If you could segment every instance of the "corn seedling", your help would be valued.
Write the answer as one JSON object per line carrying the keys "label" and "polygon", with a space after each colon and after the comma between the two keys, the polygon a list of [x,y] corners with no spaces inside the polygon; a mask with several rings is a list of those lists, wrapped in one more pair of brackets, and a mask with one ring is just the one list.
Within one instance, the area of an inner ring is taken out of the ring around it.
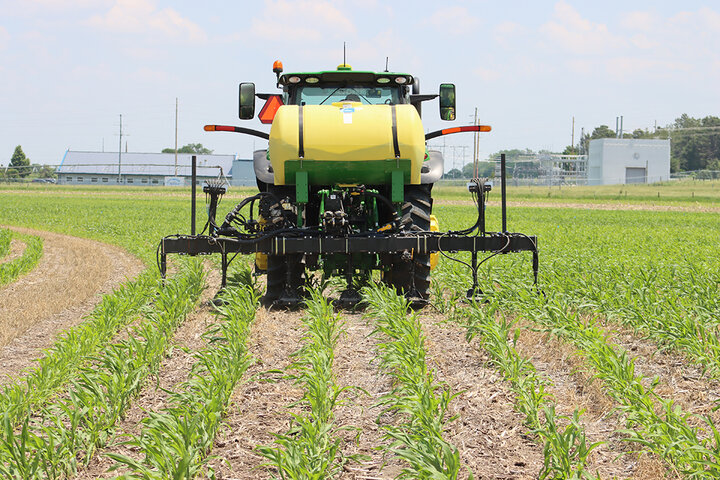
{"label": "corn seedling", "polygon": [[428,368],[425,359],[424,337],[416,314],[408,315],[408,302],[387,287],[378,285],[363,289],[363,299],[369,305],[367,317],[375,323],[374,334],[382,339],[378,347],[382,370],[395,380],[392,391],[382,396],[379,403],[389,412],[399,415],[403,420],[399,425],[385,425],[386,437],[391,443],[384,447],[409,465],[403,469],[402,478],[435,479],[458,479],[461,467],[458,449],[443,438],[444,427],[446,423],[453,420],[448,413],[449,403],[455,397],[446,386],[435,383],[432,370]]}
{"label": "corn seedling", "polygon": [[0,286],[8,284],[12,282],[22,275],[28,272],[34,268],[42,256],[43,250],[43,242],[40,237],[22,234],[16,232],[12,232],[13,237],[25,242],[26,246],[25,250],[20,257],[5,263],[0,263]]}
{"label": "corn seedling", "polygon": [[142,462],[118,453],[108,455],[117,463],[110,469],[115,470],[125,466],[133,471],[123,477],[129,479],[192,479],[201,471],[207,454],[211,448],[234,389],[251,363],[251,357],[247,350],[246,343],[252,321],[255,315],[258,297],[250,285],[226,289],[221,296],[226,305],[219,307],[220,321],[209,327],[205,334],[209,346],[195,354],[196,362],[193,366],[189,380],[183,383],[171,394],[168,407],[159,412],[148,412],[148,417],[144,419],[141,433],[125,443],[138,449],[144,456]]}
{"label": "corn seedling", "polygon": [[[123,414],[132,398],[137,395],[149,376],[156,373],[174,331],[194,305],[202,290],[204,274],[200,262],[189,262],[172,281],[168,281],[160,291],[152,307],[146,311],[147,320],[136,327],[127,340],[107,346],[80,369],[78,375],[55,401],[47,404],[36,414],[23,416],[20,420],[20,428],[13,428],[13,422],[6,414],[3,419],[5,428],[0,439],[0,475],[7,479],[63,478],[75,474],[79,465],[86,465],[92,457],[96,448],[105,444],[109,438],[117,421]],[[28,477],[28,466],[35,465],[37,469]]]}
{"label": "corn seedling", "polygon": [[275,446],[259,446],[257,451],[271,461],[268,465],[275,468],[278,476],[273,478],[300,480],[318,480],[332,478],[341,472],[343,467],[350,459],[343,457],[340,450],[341,440],[334,436],[333,411],[344,389],[337,386],[332,372],[335,345],[343,327],[338,316],[334,314],[332,306],[318,289],[312,289],[307,304],[307,315],[302,319],[308,331],[303,338],[303,346],[294,354],[295,360],[289,367],[290,375],[303,390],[303,398],[296,404],[302,408],[302,413],[294,414],[291,426],[287,433],[276,435]]}

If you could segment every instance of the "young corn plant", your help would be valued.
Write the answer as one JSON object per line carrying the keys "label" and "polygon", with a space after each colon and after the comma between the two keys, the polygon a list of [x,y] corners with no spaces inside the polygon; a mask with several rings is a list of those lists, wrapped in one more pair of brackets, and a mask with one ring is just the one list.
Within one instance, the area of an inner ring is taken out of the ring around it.
{"label": "young corn plant", "polygon": [[638,443],[662,458],[676,471],[688,478],[715,478],[720,476],[720,436],[710,417],[700,417],[707,425],[711,435],[704,435],[702,430],[691,427],[688,421],[692,415],[685,412],[670,399],[664,398],[654,392],[657,381],[653,381],[649,388],[645,387],[642,376],[636,374],[633,361],[625,351],[608,343],[602,330],[591,322],[586,320],[560,295],[540,298],[530,292],[519,289],[504,300],[515,303],[514,307],[524,317],[542,326],[554,335],[575,345],[580,353],[596,372],[596,376],[602,381],[608,395],[616,401],[625,415],[628,429],[622,431],[630,442]]}
{"label": "young corn plant", "polygon": [[128,324],[141,313],[142,309],[158,290],[159,286],[157,276],[145,273],[134,281],[117,288],[112,294],[106,295],[84,322],[64,333],[48,351],[37,361],[38,365],[17,381],[7,384],[0,389],[0,411],[5,412],[11,423],[30,413],[44,402],[63,385],[77,376],[80,367],[90,361],[91,357],[96,354],[103,344],[107,344],[120,328]]}
{"label": "young corn plant", "polygon": [[[490,356],[492,364],[502,372],[516,396],[515,409],[525,416],[525,424],[544,442],[544,464],[539,478],[566,479],[595,478],[587,469],[588,456],[600,443],[588,444],[583,427],[579,421],[580,413],[575,409],[572,418],[556,415],[553,398],[544,390],[549,380],[539,376],[531,362],[519,354],[514,346],[520,331],[515,329],[514,341],[510,341],[514,323],[501,313],[496,299],[491,299],[485,304],[475,304],[464,312],[456,312],[455,320],[466,328],[466,340],[478,339],[481,348]],[[567,425],[564,429],[558,426],[559,422]]]}
{"label": "young corn plant", "polygon": [[450,401],[455,397],[447,387],[436,383],[425,359],[424,337],[416,314],[408,315],[408,302],[392,290],[380,284],[363,289],[363,297],[368,306],[367,316],[374,322],[374,334],[382,339],[378,347],[382,370],[394,379],[392,391],[382,396],[379,403],[389,412],[397,414],[403,421],[396,425],[385,425],[386,438],[391,442],[383,447],[408,464],[399,478],[427,479],[457,479],[460,474],[461,466],[458,449],[443,438],[444,426],[455,418],[448,415]]}
{"label": "young corn plant", "polygon": [[0,477],[10,479],[53,479],[66,478],[77,473],[78,466],[87,464],[97,448],[104,445],[110,437],[118,419],[122,417],[132,398],[137,395],[150,375],[156,373],[175,330],[193,307],[203,288],[204,273],[200,262],[193,261],[187,263],[177,276],[165,284],[146,313],[146,321],[137,326],[127,340],[107,346],[80,369],[76,379],[71,381],[65,392],[53,401],[48,403],[37,413],[24,415],[19,420],[20,427],[15,427],[7,414],[3,419],[4,429],[0,438]]}
{"label": "young corn plant", "polygon": [[8,284],[14,281],[20,276],[28,272],[34,268],[42,256],[43,252],[43,243],[42,238],[35,236],[28,235],[12,232],[12,236],[23,241],[26,245],[25,251],[20,257],[8,262],[0,263],[0,286]]}
{"label": "young corn plant", "polygon": [[318,289],[312,289],[307,304],[307,313],[303,320],[308,332],[303,336],[303,346],[293,354],[295,360],[289,367],[290,375],[303,390],[303,398],[296,404],[302,408],[302,413],[294,414],[292,424],[287,433],[276,435],[275,446],[259,446],[257,451],[271,461],[267,465],[274,468],[278,474],[272,478],[300,480],[319,480],[336,477],[351,458],[342,457],[341,448],[341,439],[335,436],[334,411],[340,395],[345,389],[337,386],[332,370],[335,346],[343,328],[340,318],[333,311],[332,305]]}
{"label": "young corn plant", "polygon": [[141,451],[145,459],[139,460],[120,454],[108,454],[116,462],[111,470],[129,467],[132,472],[123,476],[127,479],[193,479],[202,471],[206,457],[211,448],[233,391],[252,361],[246,343],[258,303],[258,297],[252,286],[228,287],[222,294],[224,305],[219,308],[219,321],[208,328],[204,335],[208,342],[208,346],[194,355],[196,360],[188,380],[180,385],[169,397],[168,407],[158,412],[148,412],[148,416],[143,420],[141,433],[125,443]]}

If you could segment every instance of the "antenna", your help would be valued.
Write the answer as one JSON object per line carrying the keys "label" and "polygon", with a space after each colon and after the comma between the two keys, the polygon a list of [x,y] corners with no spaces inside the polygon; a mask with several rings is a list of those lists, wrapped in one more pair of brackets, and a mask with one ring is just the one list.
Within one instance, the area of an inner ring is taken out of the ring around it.
{"label": "antenna", "polygon": [[389,57],[386,57],[386,59],[385,72],[389,72],[388,66],[389,62]]}

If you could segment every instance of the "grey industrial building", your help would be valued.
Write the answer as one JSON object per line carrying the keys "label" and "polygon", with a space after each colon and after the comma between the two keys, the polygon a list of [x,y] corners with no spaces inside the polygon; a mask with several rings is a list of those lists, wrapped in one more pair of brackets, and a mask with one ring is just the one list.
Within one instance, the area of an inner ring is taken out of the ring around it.
{"label": "grey industrial building", "polygon": [[602,185],[644,183],[652,183],[670,180],[670,140],[656,139],[634,139],[605,138],[590,140],[587,171],[587,185]]}
{"label": "grey industrial building", "polygon": [[[177,154],[177,163],[173,153],[91,152],[67,150],[56,171],[59,184],[80,185],[182,186],[191,184],[191,154]],[[252,160],[239,159],[234,155],[197,154],[197,183],[201,184],[206,180],[223,176],[232,185],[242,185],[255,186],[255,181]]]}

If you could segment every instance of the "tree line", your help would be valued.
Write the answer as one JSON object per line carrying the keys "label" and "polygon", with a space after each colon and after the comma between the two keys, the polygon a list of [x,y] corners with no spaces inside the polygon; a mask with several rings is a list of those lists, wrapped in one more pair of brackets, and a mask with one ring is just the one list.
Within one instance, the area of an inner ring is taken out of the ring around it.
{"label": "tree line", "polygon": [[[653,129],[636,129],[631,133],[623,133],[623,138],[644,139],[671,139],[671,172],[707,170],[720,171],[720,117],[710,116],[695,119],[684,113],[671,124]],[[527,162],[522,158],[550,152],[542,150],[536,152],[530,149],[509,149],[492,153],[486,160],[478,162],[478,177],[491,177],[497,160],[504,152],[509,169]],[[581,136],[577,144],[565,147],[562,155],[584,155],[589,153],[589,144],[592,139],[617,138],[617,133],[605,124],[594,128],[591,133],[586,133]],[[445,174],[445,178],[473,178],[474,168],[471,162],[461,169],[453,169]]]}

